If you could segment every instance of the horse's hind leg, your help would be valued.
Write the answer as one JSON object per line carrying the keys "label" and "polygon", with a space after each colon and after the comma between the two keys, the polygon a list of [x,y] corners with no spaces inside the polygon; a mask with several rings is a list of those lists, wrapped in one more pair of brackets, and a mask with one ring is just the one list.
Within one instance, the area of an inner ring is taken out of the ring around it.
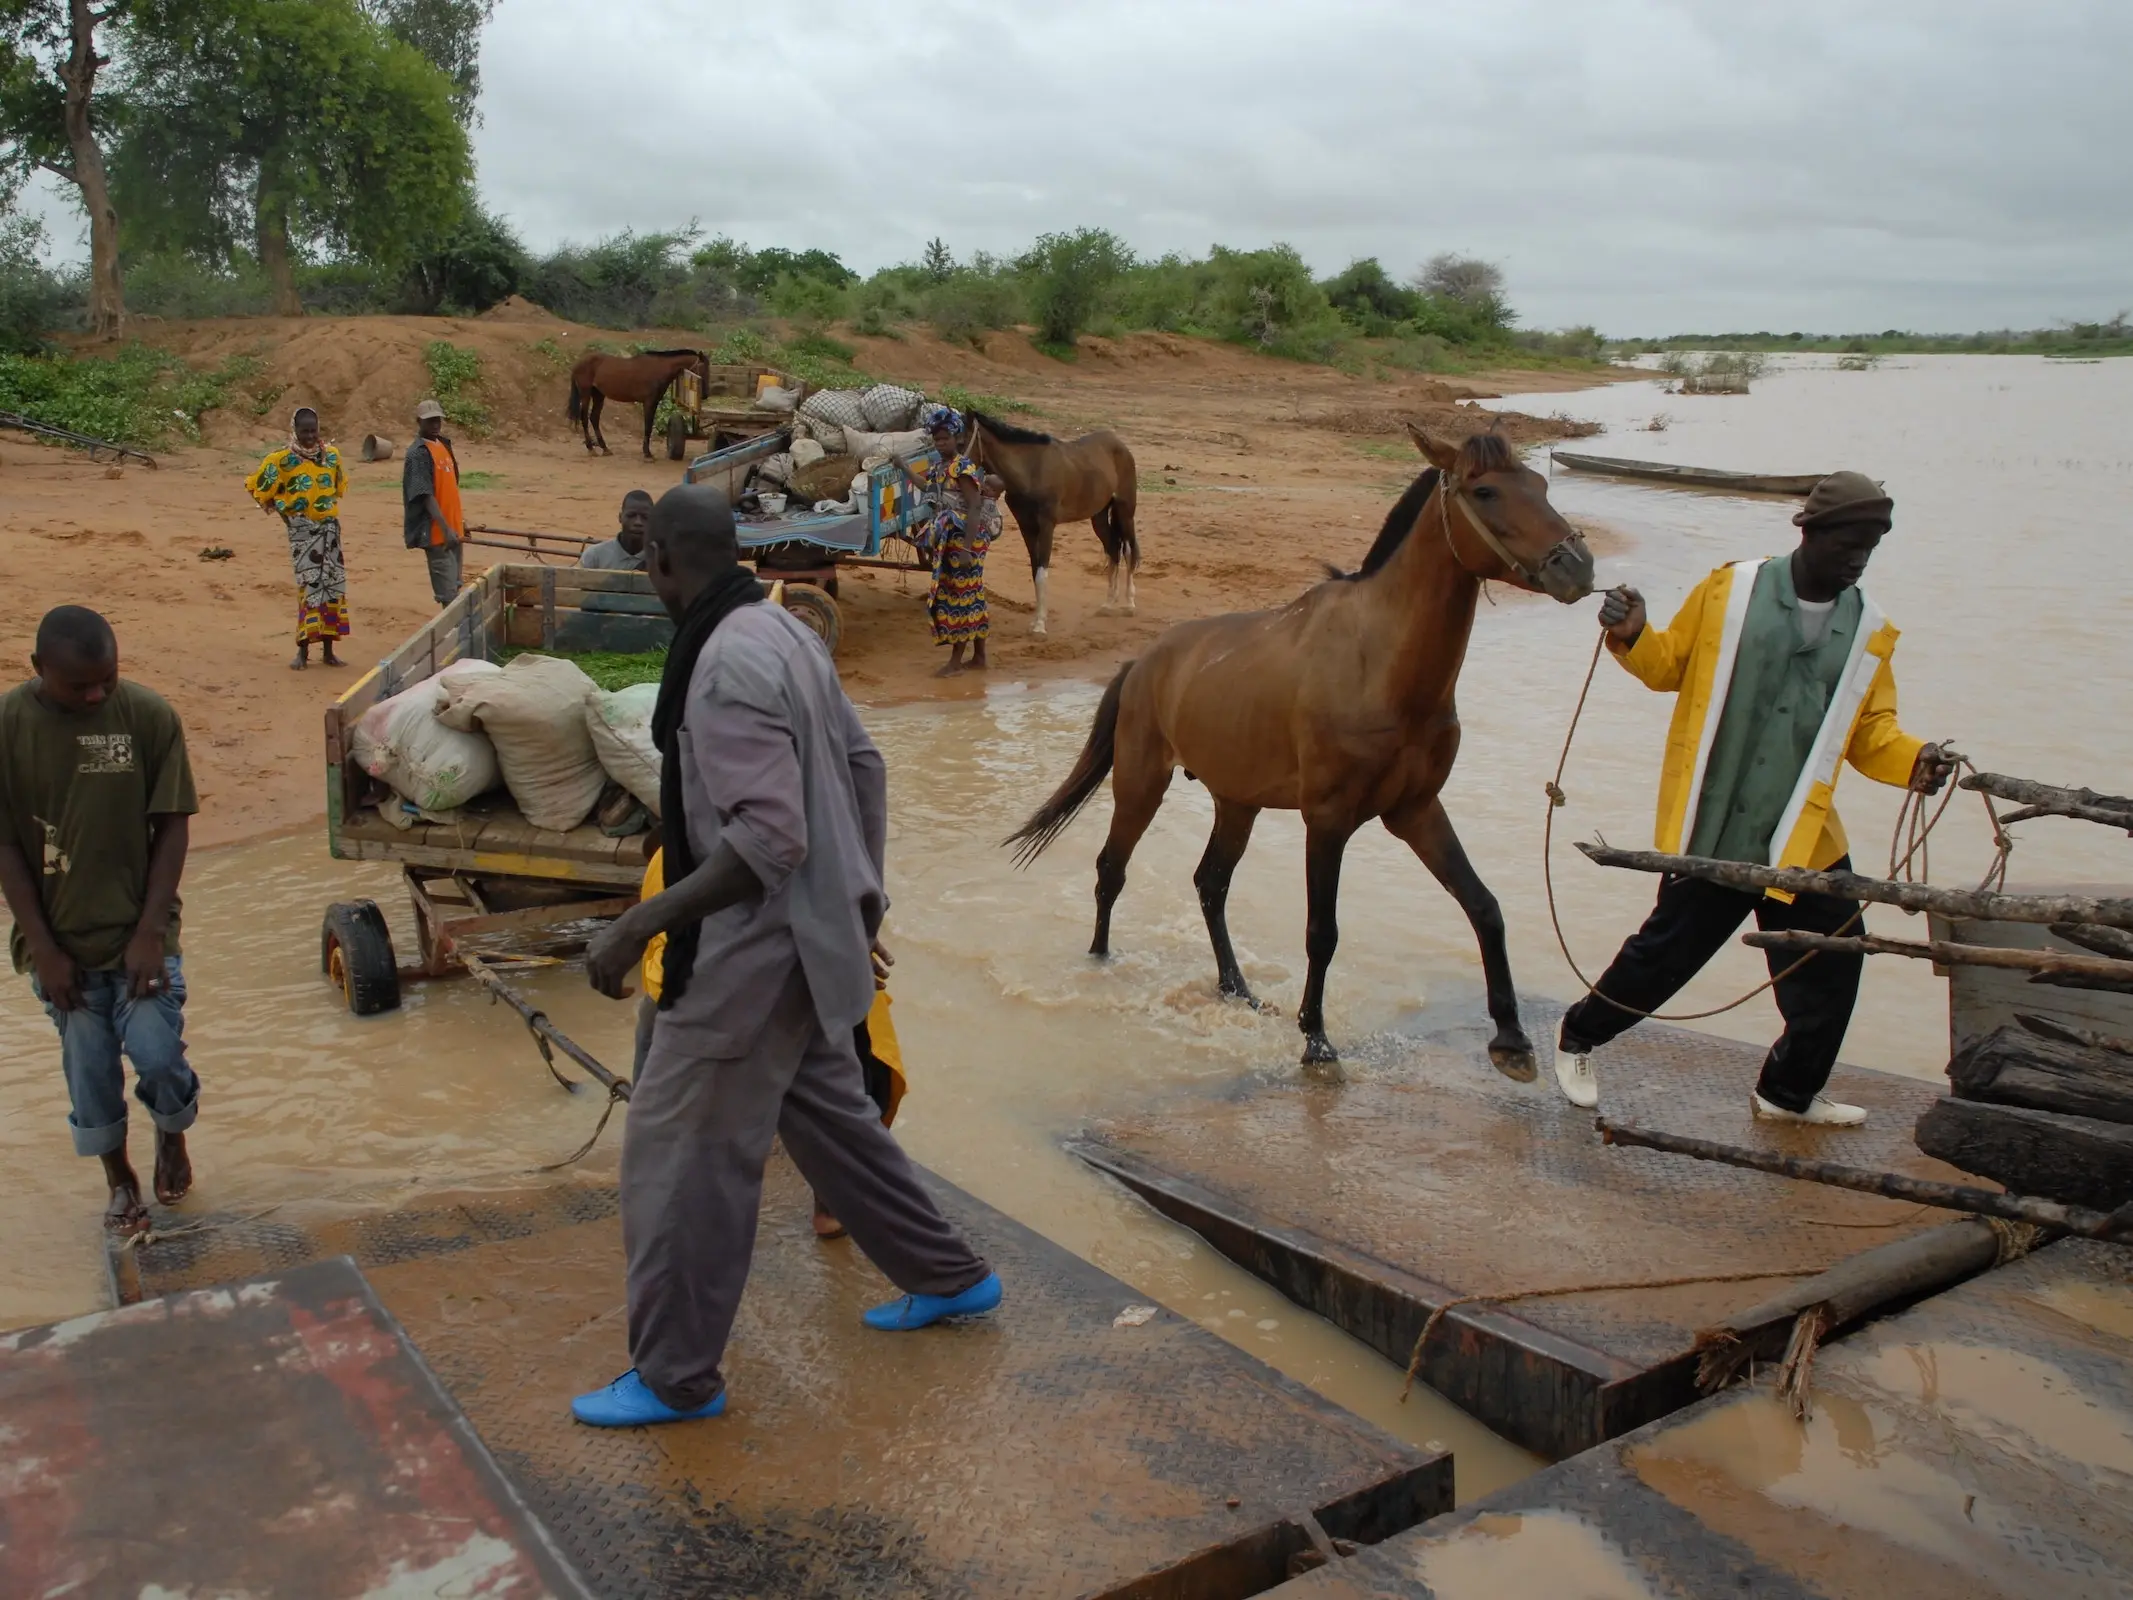
{"label": "horse's hind leg", "polygon": [[1122,497],[1112,501],[1110,508],[1112,530],[1118,542],[1119,555],[1114,558],[1121,570],[1121,584],[1120,611],[1126,616],[1136,615],[1135,577],[1140,557],[1136,527],[1136,507],[1132,501]]}
{"label": "horse's hind leg", "polygon": [[604,408],[605,397],[603,392],[595,388],[591,393],[589,417],[591,431],[600,453],[605,455],[612,454],[605,442],[601,421]]}
{"label": "horse's hind leg", "polygon": [[1473,868],[1439,800],[1389,813],[1382,819],[1387,830],[1408,844],[1467,915],[1477,938],[1483,961],[1488,1008],[1497,1031],[1489,1046],[1490,1062],[1507,1077],[1519,1082],[1533,1082],[1537,1069],[1533,1047],[1520,1022],[1517,999],[1508,959],[1505,925],[1498,901]]}
{"label": "horse's hind leg", "polygon": [[1234,953],[1226,919],[1226,902],[1235,868],[1247,847],[1259,809],[1216,798],[1214,828],[1193,878],[1217,961],[1219,994],[1256,1004]]}
{"label": "horse's hind leg", "polygon": [[1098,615],[1110,615],[1118,612],[1121,563],[1121,545],[1116,529],[1112,507],[1107,504],[1092,517],[1092,525],[1105,552],[1108,561],[1106,602],[1098,609]]}
{"label": "horse's hind leg", "polygon": [[1033,518],[1033,526],[1025,527],[1025,540],[1031,560],[1035,601],[1035,617],[1030,631],[1033,636],[1046,637],[1048,630],[1047,597],[1049,568],[1054,536],[1054,523],[1049,512],[1037,512]]}
{"label": "horse's hind leg", "polygon": [[1168,752],[1153,727],[1136,739],[1122,727],[1113,772],[1113,816],[1109,833],[1097,860],[1096,921],[1090,954],[1106,958],[1110,953],[1110,929],[1112,909],[1125,884],[1127,865],[1138,843],[1158,811],[1174,774]]}
{"label": "horse's hind leg", "polygon": [[1314,826],[1307,822],[1306,843],[1307,912],[1306,949],[1308,964],[1306,982],[1297,1020],[1306,1040],[1302,1061],[1308,1067],[1335,1067],[1339,1057],[1324,1032],[1323,999],[1326,976],[1338,942],[1337,905],[1343,856],[1352,828]]}

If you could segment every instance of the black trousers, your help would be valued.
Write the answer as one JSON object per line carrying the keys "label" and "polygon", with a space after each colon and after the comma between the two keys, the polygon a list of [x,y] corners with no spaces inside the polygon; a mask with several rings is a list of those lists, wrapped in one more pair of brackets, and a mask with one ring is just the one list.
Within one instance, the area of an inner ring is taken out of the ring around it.
{"label": "black trousers", "polygon": [[[1801,894],[1791,904],[1685,877],[1663,877],[1654,910],[1625,944],[1591,994],[1570,1008],[1562,1021],[1561,1040],[1565,1049],[1591,1049],[1614,1039],[1641,1019],[1631,1011],[1651,1012],[1661,1008],[1713,958],[1751,913],[1764,931],[1798,930],[1827,934],[1864,932],[1861,924],[1846,925],[1859,908],[1851,901],[1828,895]],[[1774,995],[1786,1028],[1763,1065],[1757,1091],[1768,1101],[1792,1111],[1804,1111],[1830,1078],[1856,1002],[1864,957],[1821,953],[1776,983]],[[1800,961],[1800,952],[1772,950],[1765,953],[1773,976]],[[1850,871],[1849,856],[1833,864],[1831,870]]]}

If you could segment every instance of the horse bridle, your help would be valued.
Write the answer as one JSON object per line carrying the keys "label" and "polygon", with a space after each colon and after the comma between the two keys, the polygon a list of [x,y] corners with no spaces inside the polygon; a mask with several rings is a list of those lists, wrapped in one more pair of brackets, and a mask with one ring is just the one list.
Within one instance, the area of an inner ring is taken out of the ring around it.
{"label": "horse bridle", "polygon": [[1462,569],[1486,581],[1485,575],[1473,574],[1460,557],[1452,536],[1450,505],[1456,503],[1466,522],[1480,538],[1488,549],[1510,569],[1531,584],[1542,586],[1542,572],[1560,556],[1564,555],[1579,537],[1575,530],[1546,553],[1539,562],[1530,565],[1522,560],[1497,537],[1469,502],[1464,486],[1451,472],[1440,470],[1439,500],[1441,521],[1448,550]]}

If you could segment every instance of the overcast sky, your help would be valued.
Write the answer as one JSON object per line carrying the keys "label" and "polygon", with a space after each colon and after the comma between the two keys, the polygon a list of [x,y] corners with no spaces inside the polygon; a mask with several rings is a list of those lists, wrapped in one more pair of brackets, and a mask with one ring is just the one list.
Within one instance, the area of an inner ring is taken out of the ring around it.
{"label": "overcast sky", "polygon": [[481,188],[533,246],[696,222],[756,245],[825,246],[862,271],[912,257],[936,234],[957,251],[1014,252],[1041,231],[1101,224],[1145,254],[1290,241],[1323,273],[1370,254],[1399,274],[1442,248],[1496,259],[1529,326],[1593,322],[1612,335],[1690,329],[1966,329],[2104,317],[2133,302],[2133,3],[2119,0],[1291,0],[999,0],[888,5],[836,0],[703,7],[666,0],[501,0],[484,42]]}

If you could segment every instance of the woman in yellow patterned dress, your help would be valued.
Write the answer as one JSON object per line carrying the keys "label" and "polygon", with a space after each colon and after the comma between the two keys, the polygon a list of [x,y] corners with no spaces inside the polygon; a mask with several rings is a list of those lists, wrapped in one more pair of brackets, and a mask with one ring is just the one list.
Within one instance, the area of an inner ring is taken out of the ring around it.
{"label": "woman in yellow patterned dress", "polygon": [[289,444],[268,454],[245,486],[262,508],[283,517],[298,594],[295,654],[289,665],[296,670],[307,668],[310,643],[320,642],[325,666],[344,665],[334,652],[334,642],[350,633],[338,502],[346,487],[338,449],[322,440],[316,410],[304,406],[293,414]]}
{"label": "woman in yellow patterned dress", "polygon": [[951,657],[938,676],[958,675],[967,669],[986,670],[989,623],[983,565],[995,525],[987,513],[981,471],[959,445],[964,419],[946,405],[932,405],[923,414],[922,425],[931,436],[939,458],[915,468],[912,475],[934,499],[934,516],[922,539],[935,564],[935,578],[927,606],[936,643],[951,646]]}

